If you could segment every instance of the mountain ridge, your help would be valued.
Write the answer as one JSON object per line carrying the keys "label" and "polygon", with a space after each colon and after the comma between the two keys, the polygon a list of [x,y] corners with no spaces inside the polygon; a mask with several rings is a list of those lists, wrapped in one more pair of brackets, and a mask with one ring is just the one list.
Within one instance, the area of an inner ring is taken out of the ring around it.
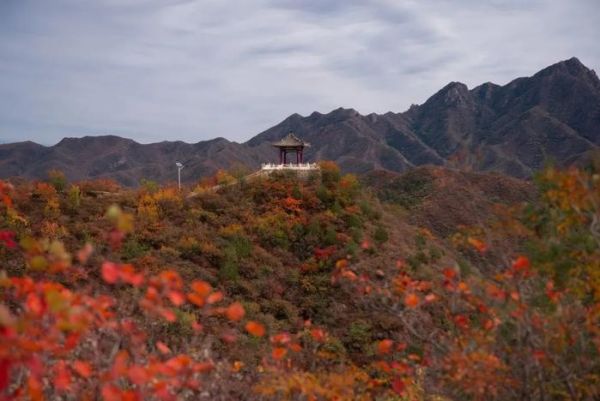
{"label": "mountain ridge", "polygon": [[305,117],[295,112],[276,125],[241,143],[218,138],[190,144],[182,141],[165,141],[147,144],[112,135],[65,138],[54,146],[44,146],[29,141],[0,145],[0,177],[21,176],[28,178],[43,178],[49,168],[60,168],[70,179],[113,178],[125,185],[134,186],[143,178],[164,182],[175,180],[175,160],[187,163],[181,179],[191,182],[218,170],[240,164],[256,170],[261,162],[274,161],[276,155],[269,144],[292,131],[312,145],[305,153],[308,160],[335,160],[345,171],[361,173],[379,169],[400,172],[422,165],[443,165],[479,171],[494,171],[517,177],[529,177],[549,159],[560,165],[568,165],[586,159],[587,155],[600,150],[600,81],[596,73],[574,57],[549,66],[528,77],[517,78],[504,85],[487,82],[470,89],[463,82],[451,81],[420,105],[413,105],[405,112],[363,115],[354,109],[340,107],[324,114],[316,111]]}

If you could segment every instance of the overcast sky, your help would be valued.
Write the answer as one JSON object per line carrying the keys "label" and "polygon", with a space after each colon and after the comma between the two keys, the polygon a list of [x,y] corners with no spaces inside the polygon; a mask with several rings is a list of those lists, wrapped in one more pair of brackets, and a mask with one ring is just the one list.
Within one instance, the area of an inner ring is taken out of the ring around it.
{"label": "overcast sky", "polygon": [[253,0],[243,1],[209,0],[0,0],[0,142],[29,140],[52,145],[65,136],[116,134],[145,143],[171,139],[194,142],[219,136],[242,142],[294,113],[328,112],[338,107],[351,107],[363,113],[406,110],[412,103],[421,103],[451,80],[464,82],[471,88],[488,80],[502,85],[519,76],[527,76],[548,65],[575,56],[596,72],[600,66],[600,0],[362,0]]}

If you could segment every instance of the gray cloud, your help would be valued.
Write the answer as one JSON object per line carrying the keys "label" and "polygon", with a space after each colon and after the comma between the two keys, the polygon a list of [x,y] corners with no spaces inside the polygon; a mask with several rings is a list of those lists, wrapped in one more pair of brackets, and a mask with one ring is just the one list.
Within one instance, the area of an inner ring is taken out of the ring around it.
{"label": "gray cloud", "polygon": [[577,55],[591,69],[600,66],[598,46],[600,3],[595,0],[456,0],[373,0],[369,1],[341,0],[251,0],[232,2],[213,0],[1,0],[0,5],[0,143],[28,139],[51,145],[63,137],[114,133],[145,142],[180,139],[192,142],[222,136],[241,142],[295,112],[307,115],[315,110],[326,112],[340,106],[355,108],[363,113],[405,110],[412,103],[419,103],[450,81],[461,81],[472,87],[488,80],[501,84],[519,76],[529,75],[549,64]]}

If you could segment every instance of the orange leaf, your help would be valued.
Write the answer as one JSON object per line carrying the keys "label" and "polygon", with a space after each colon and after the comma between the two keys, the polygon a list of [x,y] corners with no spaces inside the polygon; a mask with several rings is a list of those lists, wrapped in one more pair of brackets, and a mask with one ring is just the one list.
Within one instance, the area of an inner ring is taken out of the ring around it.
{"label": "orange leaf", "polygon": [[407,294],[404,301],[406,306],[410,308],[414,308],[418,305],[420,301],[419,297],[415,294],[414,293],[410,293],[408,294]]}
{"label": "orange leaf", "polygon": [[226,311],[226,315],[229,320],[235,321],[239,321],[244,317],[245,313],[245,311],[243,307],[240,302],[236,302],[234,303],[233,303],[228,307]]}
{"label": "orange leaf", "polygon": [[33,293],[29,293],[26,300],[26,305],[29,311],[33,313],[34,315],[41,316],[44,312],[45,308],[44,304],[42,300],[37,294]]}
{"label": "orange leaf", "polygon": [[287,353],[287,349],[281,347],[277,347],[273,349],[272,354],[272,355],[275,360],[279,360],[283,358]]}
{"label": "orange leaf", "polygon": [[487,245],[482,241],[478,239],[471,237],[470,236],[467,240],[467,242],[481,253],[485,252],[487,249]]}
{"label": "orange leaf", "polygon": [[211,294],[207,297],[207,303],[209,304],[213,304],[218,302],[222,300],[223,298],[223,293],[219,291]]}
{"label": "orange leaf", "polygon": [[384,339],[379,342],[377,346],[377,352],[380,354],[386,354],[390,352],[393,345],[393,341],[389,339]]}
{"label": "orange leaf", "polygon": [[194,281],[191,285],[192,290],[198,294],[200,296],[204,298],[208,296],[212,290],[212,286],[208,283],[204,281],[200,280],[196,280],[198,281]]}
{"label": "orange leaf", "polygon": [[265,335],[265,329],[263,325],[257,322],[253,321],[249,321],[246,325],[245,327],[246,331],[252,335],[257,337],[261,337]]}
{"label": "orange leaf", "polygon": [[443,274],[445,277],[445,278],[449,280],[455,277],[456,275],[456,270],[450,267],[443,269]]}
{"label": "orange leaf", "polygon": [[239,372],[242,368],[244,365],[244,363],[240,361],[235,361],[232,365],[232,366],[231,370],[234,372]]}
{"label": "orange leaf", "polygon": [[104,281],[110,284],[113,284],[117,282],[119,277],[119,270],[116,264],[115,264],[111,262],[104,262],[102,265],[101,270],[101,274]]}
{"label": "orange leaf", "polygon": [[461,281],[458,285],[458,289],[460,292],[467,293],[469,290],[468,284],[463,281]]}
{"label": "orange leaf", "polygon": [[200,307],[204,306],[205,302],[205,298],[196,293],[188,293],[187,296],[188,301],[197,306]]}
{"label": "orange leaf", "polygon": [[185,303],[185,298],[182,293],[181,293],[177,291],[169,291],[168,296],[169,300],[176,306],[180,306]]}
{"label": "orange leaf", "polygon": [[92,368],[90,364],[86,362],[80,360],[76,360],[73,364],[73,368],[77,374],[79,374],[81,377],[88,378],[91,376],[92,372]]}
{"label": "orange leaf", "polygon": [[28,390],[29,396],[32,401],[42,401],[44,397],[43,396],[43,389],[42,384],[38,379],[33,376],[29,376],[28,381]]}
{"label": "orange leaf", "polygon": [[160,341],[159,340],[156,344],[157,349],[163,354],[167,354],[171,352],[170,348],[164,343]]}

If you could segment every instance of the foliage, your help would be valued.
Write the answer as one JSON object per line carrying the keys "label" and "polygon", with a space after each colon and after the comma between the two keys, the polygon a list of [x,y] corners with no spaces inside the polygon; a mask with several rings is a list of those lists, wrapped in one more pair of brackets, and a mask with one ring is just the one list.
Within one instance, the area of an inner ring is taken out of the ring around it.
{"label": "foliage", "polygon": [[67,185],[67,180],[65,174],[61,171],[56,169],[52,169],[48,171],[48,183],[54,187],[56,191],[61,192],[65,190]]}
{"label": "foliage", "polygon": [[[594,171],[548,170],[538,176],[539,198],[523,209],[510,210],[501,224],[468,228],[447,239],[437,238],[428,230],[401,224],[364,190],[353,175],[342,176],[334,163],[321,164],[321,180],[279,175],[249,180],[220,173],[203,183],[205,189],[187,198],[175,188],[146,186],[131,192],[93,181],[58,190],[47,183],[0,184],[0,399],[54,399],[153,400],[197,399],[324,400],[592,400],[600,396],[600,328],[598,230],[600,181]],[[423,200],[429,190],[427,180],[415,176],[400,192],[412,201]],[[502,247],[499,237],[518,239],[516,248]],[[494,262],[494,271],[480,268]]]}

